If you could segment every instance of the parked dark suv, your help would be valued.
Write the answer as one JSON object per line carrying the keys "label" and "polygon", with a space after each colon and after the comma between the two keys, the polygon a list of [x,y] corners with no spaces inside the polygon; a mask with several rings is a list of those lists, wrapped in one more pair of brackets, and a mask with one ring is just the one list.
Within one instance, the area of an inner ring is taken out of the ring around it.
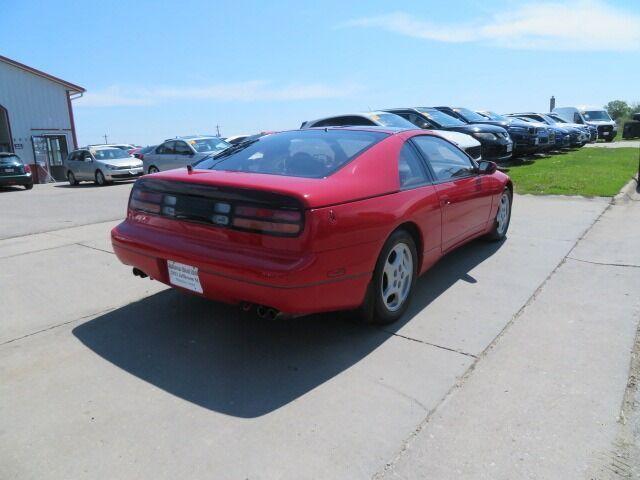
{"label": "parked dark suv", "polygon": [[434,107],[416,107],[412,108],[403,108],[385,109],[385,111],[396,114],[408,120],[415,125],[423,129],[456,131],[470,135],[481,143],[482,153],[482,159],[490,161],[504,161],[510,159],[512,155],[513,143],[505,129],[497,126],[486,124],[470,124],[463,121],[454,116],[444,113]]}

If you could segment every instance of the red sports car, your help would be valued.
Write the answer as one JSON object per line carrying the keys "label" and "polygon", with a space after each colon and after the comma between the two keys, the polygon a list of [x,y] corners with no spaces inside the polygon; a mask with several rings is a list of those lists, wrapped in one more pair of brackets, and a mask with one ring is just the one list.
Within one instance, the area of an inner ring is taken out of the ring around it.
{"label": "red sports car", "polygon": [[385,323],[396,321],[406,309],[417,278],[451,249],[482,235],[496,240],[504,239],[509,225],[512,199],[512,182],[490,162],[475,163],[467,154],[434,132],[422,130],[398,130],[375,127],[335,127],[282,132],[239,144],[188,168],[163,172],[138,179],[132,190],[126,220],[112,230],[112,241],[116,256],[142,277],[148,276],[174,287],[221,301],[257,307],[258,315],[272,319],[281,314],[297,315],[357,308],[368,322]]}

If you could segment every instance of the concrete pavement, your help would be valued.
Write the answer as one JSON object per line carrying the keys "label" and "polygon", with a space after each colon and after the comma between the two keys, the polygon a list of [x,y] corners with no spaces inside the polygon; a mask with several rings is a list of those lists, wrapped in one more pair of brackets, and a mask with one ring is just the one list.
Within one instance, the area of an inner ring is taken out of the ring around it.
{"label": "concrete pavement", "polygon": [[[241,315],[236,309],[172,291],[152,281],[136,279],[111,253],[107,235],[116,214],[122,216],[129,186],[63,191],[50,186],[35,186],[33,199],[19,192],[0,192],[0,203],[42,213],[32,226],[18,217],[7,222],[0,241],[0,288],[7,317],[0,325],[0,412],[11,412],[0,417],[0,467],[7,478],[370,478],[375,475],[423,478],[456,478],[458,468],[470,479],[486,475],[484,453],[492,444],[500,474],[509,470],[500,461],[512,457],[513,438],[521,451],[540,456],[540,439],[550,444],[575,427],[576,459],[589,468],[601,468],[592,453],[620,433],[608,421],[620,411],[634,329],[629,291],[637,290],[635,269],[586,263],[611,263],[588,239],[608,238],[606,229],[617,228],[604,199],[516,196],[510,237],[502,244],[475,242],[446,257],[419,281],[417,295],[406,317],[393,327],[371,328],[352,322],[347,313],[268,323]],[[537,472],[525,459],[512,472],[545,473],[558,462],[569,460],[569,450],[550,454]],[[82,204],[90,200],[100,216],[91,211],[59,210],[65,203]],[[611,320],[597,322],[583,311],[608,315],[609,297],[615,304]],[[568,284],[582,287],[573,295],[559,294]],[[549,407],[544,391],[552,386],[557,394]],[[547,435],[546,421],[565,419]],[[636,262],[632,253],[615,257],[622,262]],[[478,461],[464,462],[461,453]],[[121,213],[110,210],[121,202]],[[77,226],[59,229],[67,221]],[[596,430],[595,439],[583,439]]]}
{"label": "concrete pavement", "polygon": [[617,140],[613,142],[604,142],[590,143],[585,145],[585,147],[596,148],[640,148],[640,140]]}
{"label": "concrete pavement", "polygon": [[[640,345],[635,344],[640,314],[640,195],[633,199],[608,208],[553,272],[500,337],[479,359],[472,374],[465,377],[437,411],[431,413],[390,464],[378,474],[378,478],[421,479],[471,479],[640,478],[640,419],[639,405],[633,401],[637,394],[638,363],[630,370],[630,359],[640,356]],[[628,384],[630,401],[623,403]]]}

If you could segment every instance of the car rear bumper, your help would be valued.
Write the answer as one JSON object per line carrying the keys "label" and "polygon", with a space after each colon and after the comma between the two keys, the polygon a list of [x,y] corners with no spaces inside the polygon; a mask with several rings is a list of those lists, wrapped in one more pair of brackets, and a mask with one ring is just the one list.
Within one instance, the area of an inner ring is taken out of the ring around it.
{"label": "car rear bumper", "polygon": [[0,186],[24,185],[28,185],[33,183],[33,179],[32,175],[28,174],[21,174],[19,175],[0,175]]}
{"label": "car rear bumper", "polygon": [[[137,268],[152,278],[175,288],[191,293],[200,294],[171,284],[166,261],[171,260],[197,268],[203,296],[213,300],[236,304],[244,302],[271,307],[287,314],[300,315],[328,311],[356,308],[363,302],[379,247],[375,242],[337,251],[297,254],[268,253],[239,249],[224,253],[214,245],[204,242],[196,242],[188,238],[138,225],[133,222],[125,221],[112,230],[111,235],[114,252],[122,263]],[[336,256],[355,259],[352,264],[340,269],[332,269]]]}

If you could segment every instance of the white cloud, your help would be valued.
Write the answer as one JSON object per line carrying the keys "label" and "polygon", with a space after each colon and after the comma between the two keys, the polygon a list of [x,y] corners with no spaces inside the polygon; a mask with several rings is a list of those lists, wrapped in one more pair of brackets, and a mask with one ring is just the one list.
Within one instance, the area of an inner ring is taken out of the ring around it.
{"label": "white cloud", "polygon": [[563,2],[523,2],[485,19],[478,18],[467,22],[444,24],[431,19],[419,19],[405,12],[398,12],[382,15],[355,19],[345,23],[341,27],[365,27],[382,29],[402,35],[441,42],[464,43],[475,42],[507,48],[570,51],[640,51],[640,16],[611,6],[601,0],[568,0]]}
{"label": "white cloud", "polygon": [[165,86],[147,87],[137,87],[113,85],[98,91],[90,91],[74,102],[76,106],[83,107],[142,106],[153,105],[172,100],[204,100],[248,102],[253,101],[276,101],[325,99],[347,97],[360,89],[355,85],[332,86],[320,83],[302,84],[292,84],[276,86],[268,82],[256,80],[236,83],[223,83],[194,87]]}

